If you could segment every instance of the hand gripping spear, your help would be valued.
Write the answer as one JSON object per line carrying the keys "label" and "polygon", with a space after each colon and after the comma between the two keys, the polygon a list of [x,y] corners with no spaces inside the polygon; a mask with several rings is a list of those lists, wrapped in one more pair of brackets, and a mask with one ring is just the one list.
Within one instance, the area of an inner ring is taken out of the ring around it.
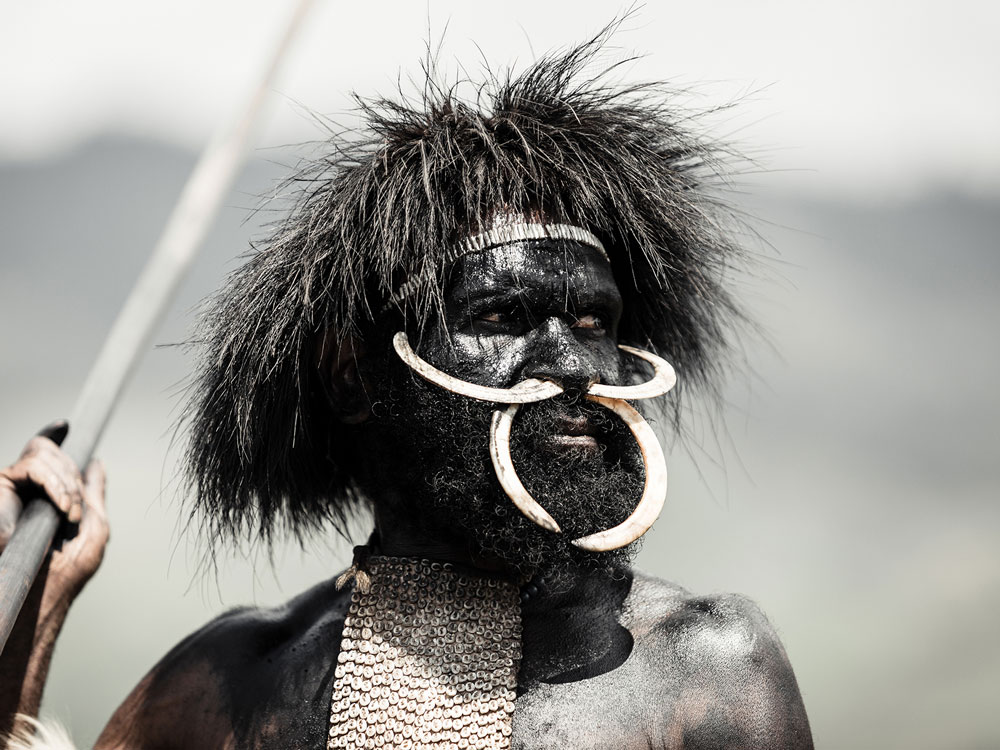
{"label": "hand gripping spear", "polygon": [[[185,186],[156,247],[112,327],[80,393],[71,418],[72,430],[62,448],[82,470],[89,462],[126,381],[167,308],[235,178],[278,69],[306,15],[312,0],[300,0],[260,79],[229,123],[220,128],[205,150]],[[36,498],[27,503],[9,543],[0,558],[0,653],[5,645],[19,613],[51,544],[60,522],[59,513],[47,499]]]}

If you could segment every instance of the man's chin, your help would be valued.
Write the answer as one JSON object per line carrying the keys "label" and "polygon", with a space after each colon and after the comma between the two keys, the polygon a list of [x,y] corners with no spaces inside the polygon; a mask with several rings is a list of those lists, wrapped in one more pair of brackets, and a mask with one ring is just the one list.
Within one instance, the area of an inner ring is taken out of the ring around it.
{"label": "man's chin", "polygon": [[[579,549],[572,545],[572,540],[585,534],[564,532],[557,534],[533,525],[528,520],[529,527],[516,530],[519,519],[508,517],[502,527],[487,528],[482,526],[468,530],[479,557],[492,563],[491,567],[501,567],[517,577],[526,580],[542,574],[546,577],[572,571],[607,571],[626,566],[638,548],[638,542],[618,550],[597,553]],[[593,531],[601,530],[595,523]],[[512,513],[520,514],[515,508]]]}
{"label": "man's chin", "polygon": [[[447,524],[467,538],[477,557],[502,567],[523,579],[545,571],[575,568],[607,571],[625,564],[636,550],[637,543],[616,551],[596,553],[577,548],[571,543],[575,539],[616,526],[630,515],[641,494],[643,476],[621,471],[594,477],[594,466],[600,466],[600,447],[586,446],[581,450],[580,441],[554,449],[565,460],[556,460],[538,450],[522,472],[522,480],[536,499],[559,523],[562,533],[554,533],[537,525],[527,518],[502,491],[489,465],[477,482],[460,480],[440,485],[427,499],[435,507],[427,522],[433,525]],[[540,479],[542,471],[550,475]]]}
{"label": "man's chin", "polygon": [[[637,544],[612,552],[595,553],[579,549],[572,544],[572,540],[616,526],[630,515],[641,494],[643,475],[620,465],[610,469],[603,463],[604,447],[598,438],[556,436],[539,443],[530,457],[523,456],[519,470],[523,482],[530,493],[558,522],[562,531],[557,534],[536,525],[526,517],[502,491],[492,475],[485,496],[467,506],[462,525],[483,554],[500,558],[506,566],[522,575],[532,575],[541,571],[567,567],[606,569],[626,563],[636,549]],[[552,451],[542,449],[547,443]]]}

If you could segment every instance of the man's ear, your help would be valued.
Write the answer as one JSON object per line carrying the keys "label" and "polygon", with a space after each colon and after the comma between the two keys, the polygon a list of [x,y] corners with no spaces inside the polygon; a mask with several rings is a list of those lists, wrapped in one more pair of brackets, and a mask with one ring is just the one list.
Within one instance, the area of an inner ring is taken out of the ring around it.
{"label": "man's ear", "polygon": [[369,418],[371,411],[371,404],[365,382],[362,375],[361,364],[365,355],[365,348],[362,340],[353,336],[342,337],[332,329],[328,329],[318,340],[316,356],[325,391],[336,419],[345,424],[360,424]]}

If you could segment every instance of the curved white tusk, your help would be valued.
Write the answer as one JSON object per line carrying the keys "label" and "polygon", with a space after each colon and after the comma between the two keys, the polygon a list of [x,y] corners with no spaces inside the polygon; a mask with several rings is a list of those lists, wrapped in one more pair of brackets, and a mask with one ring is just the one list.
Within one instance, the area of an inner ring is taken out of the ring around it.
{"label": "curved white tusk", "polygon": [[[571,544],[589,551],[609,551],[626,546],[643,535],[656,520],[663,508],[667,487],[667,471],[664,457],[655,433],[639,412],[625,401],[588,395],[588,399],[611,410],[626,423],[639,445],[645,468],[645,478],[643,494],[633,513],[622,523],[612,528],[573,540]],[[513,419],[520,407],[513,403],[505,411],[494,411],[490,434],[490,450],[492,463],[502,488],[518,509],[528,518],[539,526],[556,533],[561,531],[555,519],[532,497],[518,477],[512,462],[510,451],[510,436]]]}
{"label": "curved white tusk", "polygon": [[490,433],[490,454],[495,471],[502,488],[518,509],[529,519],[538,525],[555,533],[560,533],[560,527],[548,512],[532,497],[518,477],[512,462],[510,450],[510,435],[513,418],[520,406],[512,403],[505,411],[494,411]]}
{"label": "curved white tusk", "polygon": [[633,513],[622,523],[612,528],[573,540],[574,546],[591,551],[607,551],[624,547],[642,536],[657,519],[663,508],[667,489],[667,470],[662,450],[653,430],[639,412],[621,399],[608,399],[598,396],[588,396],[587,398],[611,410],[626,423],[638,443],[645,466],[645,478],[643,494]]}
{"label": "curved white tusk", "polygon": [[418,356],[409,345],[405,332],[401,331],[394,335],[393,340],[394,349],[402,360],[406,364],[425,380],[446,390],[483,401],[511,404],[533,403],[550,398],[563,392],[563,388],[554,382],[529,378],[510,388],[497,388],[479,385],[465,381],[450,375],[436,368]]}
{"label": "curved white tusk", "polygon": [[652,364],[654,371],[653,377],[645,383],[629,386],[617,386],[602,384],[594,384],[588,389],[587,394],[598,397],[616,399],[627,399],[632,400],[653,398],[664,394],[671,390],[677,382],[676,374],[672,365],[662,358],[650,352],[624,345],[618,345],[620,349]]}

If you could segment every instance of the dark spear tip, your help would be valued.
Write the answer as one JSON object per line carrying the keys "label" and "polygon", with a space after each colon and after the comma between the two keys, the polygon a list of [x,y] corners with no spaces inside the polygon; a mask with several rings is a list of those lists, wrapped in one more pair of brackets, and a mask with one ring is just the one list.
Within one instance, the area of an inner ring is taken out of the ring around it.
{"label": "dark spear tip", "polygon": [[67,436],[69,429],[69,422],[65,419],[58,419],[48,424],[39,430],[37,434],[42,437],[48,438],[57,445],[61,445]]}

